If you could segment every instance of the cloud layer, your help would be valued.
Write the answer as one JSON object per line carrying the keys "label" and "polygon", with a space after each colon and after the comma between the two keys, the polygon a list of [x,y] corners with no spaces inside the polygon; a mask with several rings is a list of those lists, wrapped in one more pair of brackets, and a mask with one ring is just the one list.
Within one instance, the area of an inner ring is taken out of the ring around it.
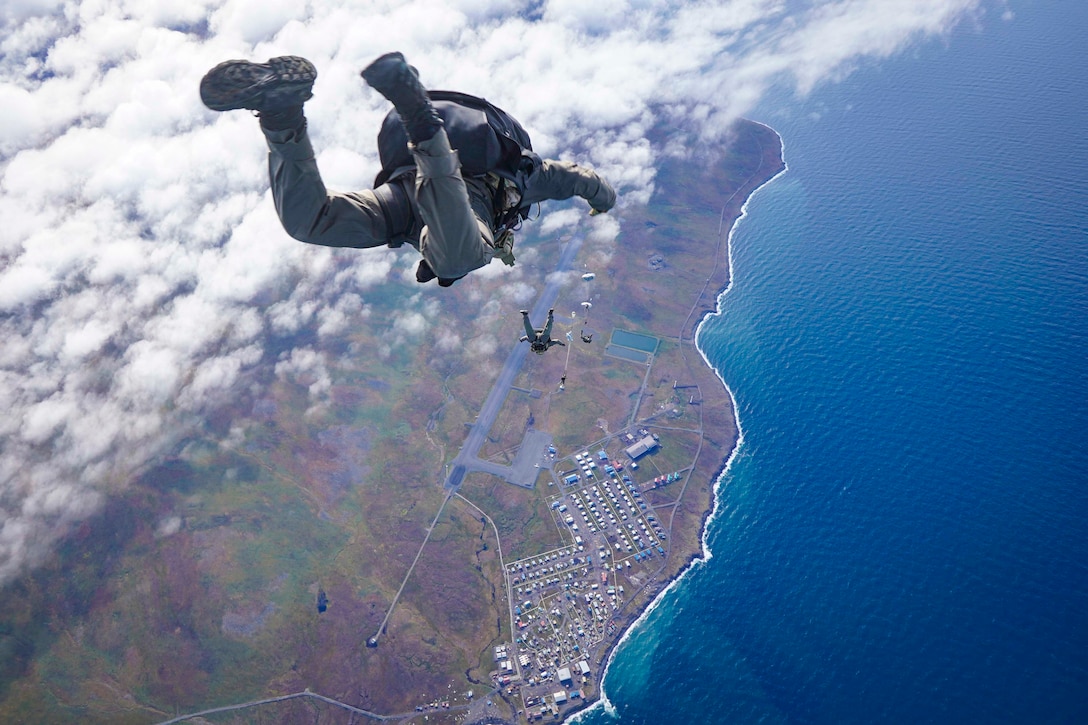
{"label": "cloud layer", "polygon": [[[804,94],[826,81],[843,80],[858,63],[891,55],[921,38],[942,33],[980,10],[981,0],[728,0],[678,5],[668,0],[510,2],[498,0],[332,2],[312,0],[8,0],[0,11],[0,404],[7,413],[0,420],[0,585],[40,559],[71,524],[90,515],[140,467],[165,451],[209,411],[229,401],[247,374],[264,365],[270,376],[305,383],[316,401],[329,391],[327,362],[309,345],[272,354],[270,343],[307,330],[323,338],[342,335],[356,316],[368,314],[367,291],[388,284],[409,286],[410,255],[389,251],[339,252],[300,245],[282,233],[268,197],[263,139],[248,113],[209,113],[196,92],[202,73],[223,59],[298,54],[312,58],[320,73],[307,113],[327,184],[342,189],[367,187],[378,167],[372,132],[388,107],[358,80],[358,70],[383,51],[402,49],[428,84],[483,95],[519,116],[543,154],[581,159],[597,167],[621,189],[625,205],[643,202],[652,194],[656,160],[646,130],[673,116],[695,119],[703,136],[720,136],[735,117],[749,112],[771,87],[787,85]],[[432,288],[388,322],[390,341],[415,339],[429,331],[441,302]],[[487,339],[465,346],[447,335],[436,343],[467,355],[486,354]],[[513,272],[504,293],[527,301],[533,290]],[[550,232],[569,227],[571,215],[561,210],[537,223]]]}

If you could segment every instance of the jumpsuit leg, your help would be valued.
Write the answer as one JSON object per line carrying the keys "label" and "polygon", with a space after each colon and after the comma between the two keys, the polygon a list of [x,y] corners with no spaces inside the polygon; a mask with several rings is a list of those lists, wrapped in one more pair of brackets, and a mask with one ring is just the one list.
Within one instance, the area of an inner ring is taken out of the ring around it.
{"label": "jumpsuit leg", "polygon": [[390,229],[375,192],[368,190],[352,193],[328,192],[321,178],[304,123],[300,128],[288,130],[264,130],[269,149],[269,177],[276,210],[284,228],[290,236],[302,242],[333,247],[368,248],[387,244],[395,237],[403,234],[405,230]]}
{"label": "jumpsuit leg", "polygon": [[531,339],[535,336],[536,332],[532,326],[528,315],[527,311],[521,311],[523,318],[523,325],[526,332],[526,338],[522,339]]}
{"label": "jumpsuit leg", "polygon": [[554,310],[549,310],[547,319],[546,324],[543,330],[543,335],[544,339],[550,339],[550,337],[554,321]]}
{"label": "jumpsuit leg", "polygon": [[568,161],[560,161],[545,159],[533,168],[531,172],[518,178],[523,191],[522,204],[530,204],[548,200],[563,200],[576,196],[583,198],[597,211],[607,211],[615,204],[617,196],[613,187],[593,170]]}
{"label": "jumpsuit leg", "polygon": [[473,179],[468,182],[462,178],[457,152],[451,149],[445,129],[441,129],[430,139],[410,146],[417,166],[416,185],[416,199],[424,227],[420,235],[420,251],[435,275],[442,279],[457,279],[489,263],[494,256],[490,197],[483,182]]}

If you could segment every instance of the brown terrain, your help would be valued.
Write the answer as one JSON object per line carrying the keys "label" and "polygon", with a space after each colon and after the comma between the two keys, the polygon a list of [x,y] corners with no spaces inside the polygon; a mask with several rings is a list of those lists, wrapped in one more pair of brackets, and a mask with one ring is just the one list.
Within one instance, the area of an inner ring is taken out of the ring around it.
{"label": "brown terrain", "polygon": [[[556,303],[555,338],[572,342],[526,359],[478,457],[510,465],[530,428],[550,434],[557,456],[542,463],[534,488],[517,487],[489,473],[468,473],[456,496],[447,500],[446,471],[522,330],[518,309],[532,307],[533,299],[518,299],[509,274],[488,274],[443,290],[392,283],[360,292],[367,306],[344,337],[303,341],[325,357],[332,388],[315,398],[307,380],[274,377],[274,356],[232,405],[209,420],[167,459],[142,472],[96,518],[81,525],[45,565],[0,590],[0,722],[149,723],[212,708],[302,693],[293,699],[205,716],[204,722],[346,722],[345,709],[308,692],[400,722],[524,721],[527,674],[500,687],[492,648],[516,641],[503,564],[572,545],[572,536],[550,504],[564,487],[555,477],[576,451],[623,451],[616,434],[644,428],[660,436],[660,449],[641,459],[636,482],[679,471],[678,481],[644,494],[668,535],[668,553],[628,575],[611,575],[626,590],[607,636],[584,653],[593,674],[581,684],[582,698],[561,708],[564,714],[595,701],[606,659],[623,633],[659,592],[698,556],[714,484],[736,441],[736,426],[730,396],[693,344],[693,334],[728,282],[727,235],[749,194],[783,169],[780,141],[772,129],[747,121],[737,123],[726,147],[712,156],[662,160],[650,204],[617,210],[618,238],[599,241],[586,221],[586,239]],[[525,235],[518,243],[518,278],[537,291],[554,268],[556,240]],[[614,329],[658,339],[651,365],[605,353]],[[390,322],[407,311],[420,311],[433,325],[416,337]],[[367,647],[403,586],[377,647]],[[319,591],[327,595],[327,611],[317,612]],[[578,338],[583,328],[595,332],[589,345]]]}

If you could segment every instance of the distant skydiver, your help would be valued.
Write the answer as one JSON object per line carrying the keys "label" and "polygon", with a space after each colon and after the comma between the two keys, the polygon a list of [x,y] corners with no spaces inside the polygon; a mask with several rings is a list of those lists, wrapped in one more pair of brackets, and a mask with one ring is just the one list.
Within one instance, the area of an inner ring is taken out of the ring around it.
{"label": "distant skydiver", "polygon": [[533,328],[526,310],[521,310],[526,335],[521,337],[520,341],[530,343],[530,349],[538,354],[542,354],[555,345],[565,346],[564,342],[550,338],[554,319],[553,310],[549,310],[546,324],[543,328],[535,329]]}
{"label": "distant skydiver", "polygon": [[317,69],[307,60],[296,56],[273,57],[265,64],[233,59],[215,66],[201,80],[200,91],[203,104],[215,111],[246,109],[256,111],[269,148],[269,174],[276,210],[287,233],[299,241],[333,247],[371,248],[386,245],[396,248],[407,242],[423,255],[415,274],[419,283],[436,279],[445,287],[498,257],[513,265],[512,234],[536,202],[580,196],[591,205],[591,215],[612,209],[617,195],[609,183],[591,170],[570,162],[544,159],[532,152],[528,135],[515,119],[483,99],[455,92],[427,91],[400,52],[383,54],[360,73],[366,82],[394,105],[377,136],[382,167],[373,189],[349,193],[327,191],[318,171],[302,105],[311,97]]}

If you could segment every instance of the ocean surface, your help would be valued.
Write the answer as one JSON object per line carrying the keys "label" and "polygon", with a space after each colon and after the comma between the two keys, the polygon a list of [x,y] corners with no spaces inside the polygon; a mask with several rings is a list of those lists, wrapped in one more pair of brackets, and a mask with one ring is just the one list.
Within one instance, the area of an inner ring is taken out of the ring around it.
{"label": "ocean surface", "polygon": [[1011,3],[1011,20],[994,11],[940,39],[923,41],[900,56],[865,65],[843,82],[800,100],[782,96],[752,115],[782,133],[789,171],[755,194],[733,237],[734,284],[701,331],[700,344],[737,398],[744,442],[720,485],[718,510],[706,537],[713,557],[675,585],[618,650],[604,681],[612,712],[596,709],[581,717],[582,723],[1088,723],[1088,50],[1088,3]]}

